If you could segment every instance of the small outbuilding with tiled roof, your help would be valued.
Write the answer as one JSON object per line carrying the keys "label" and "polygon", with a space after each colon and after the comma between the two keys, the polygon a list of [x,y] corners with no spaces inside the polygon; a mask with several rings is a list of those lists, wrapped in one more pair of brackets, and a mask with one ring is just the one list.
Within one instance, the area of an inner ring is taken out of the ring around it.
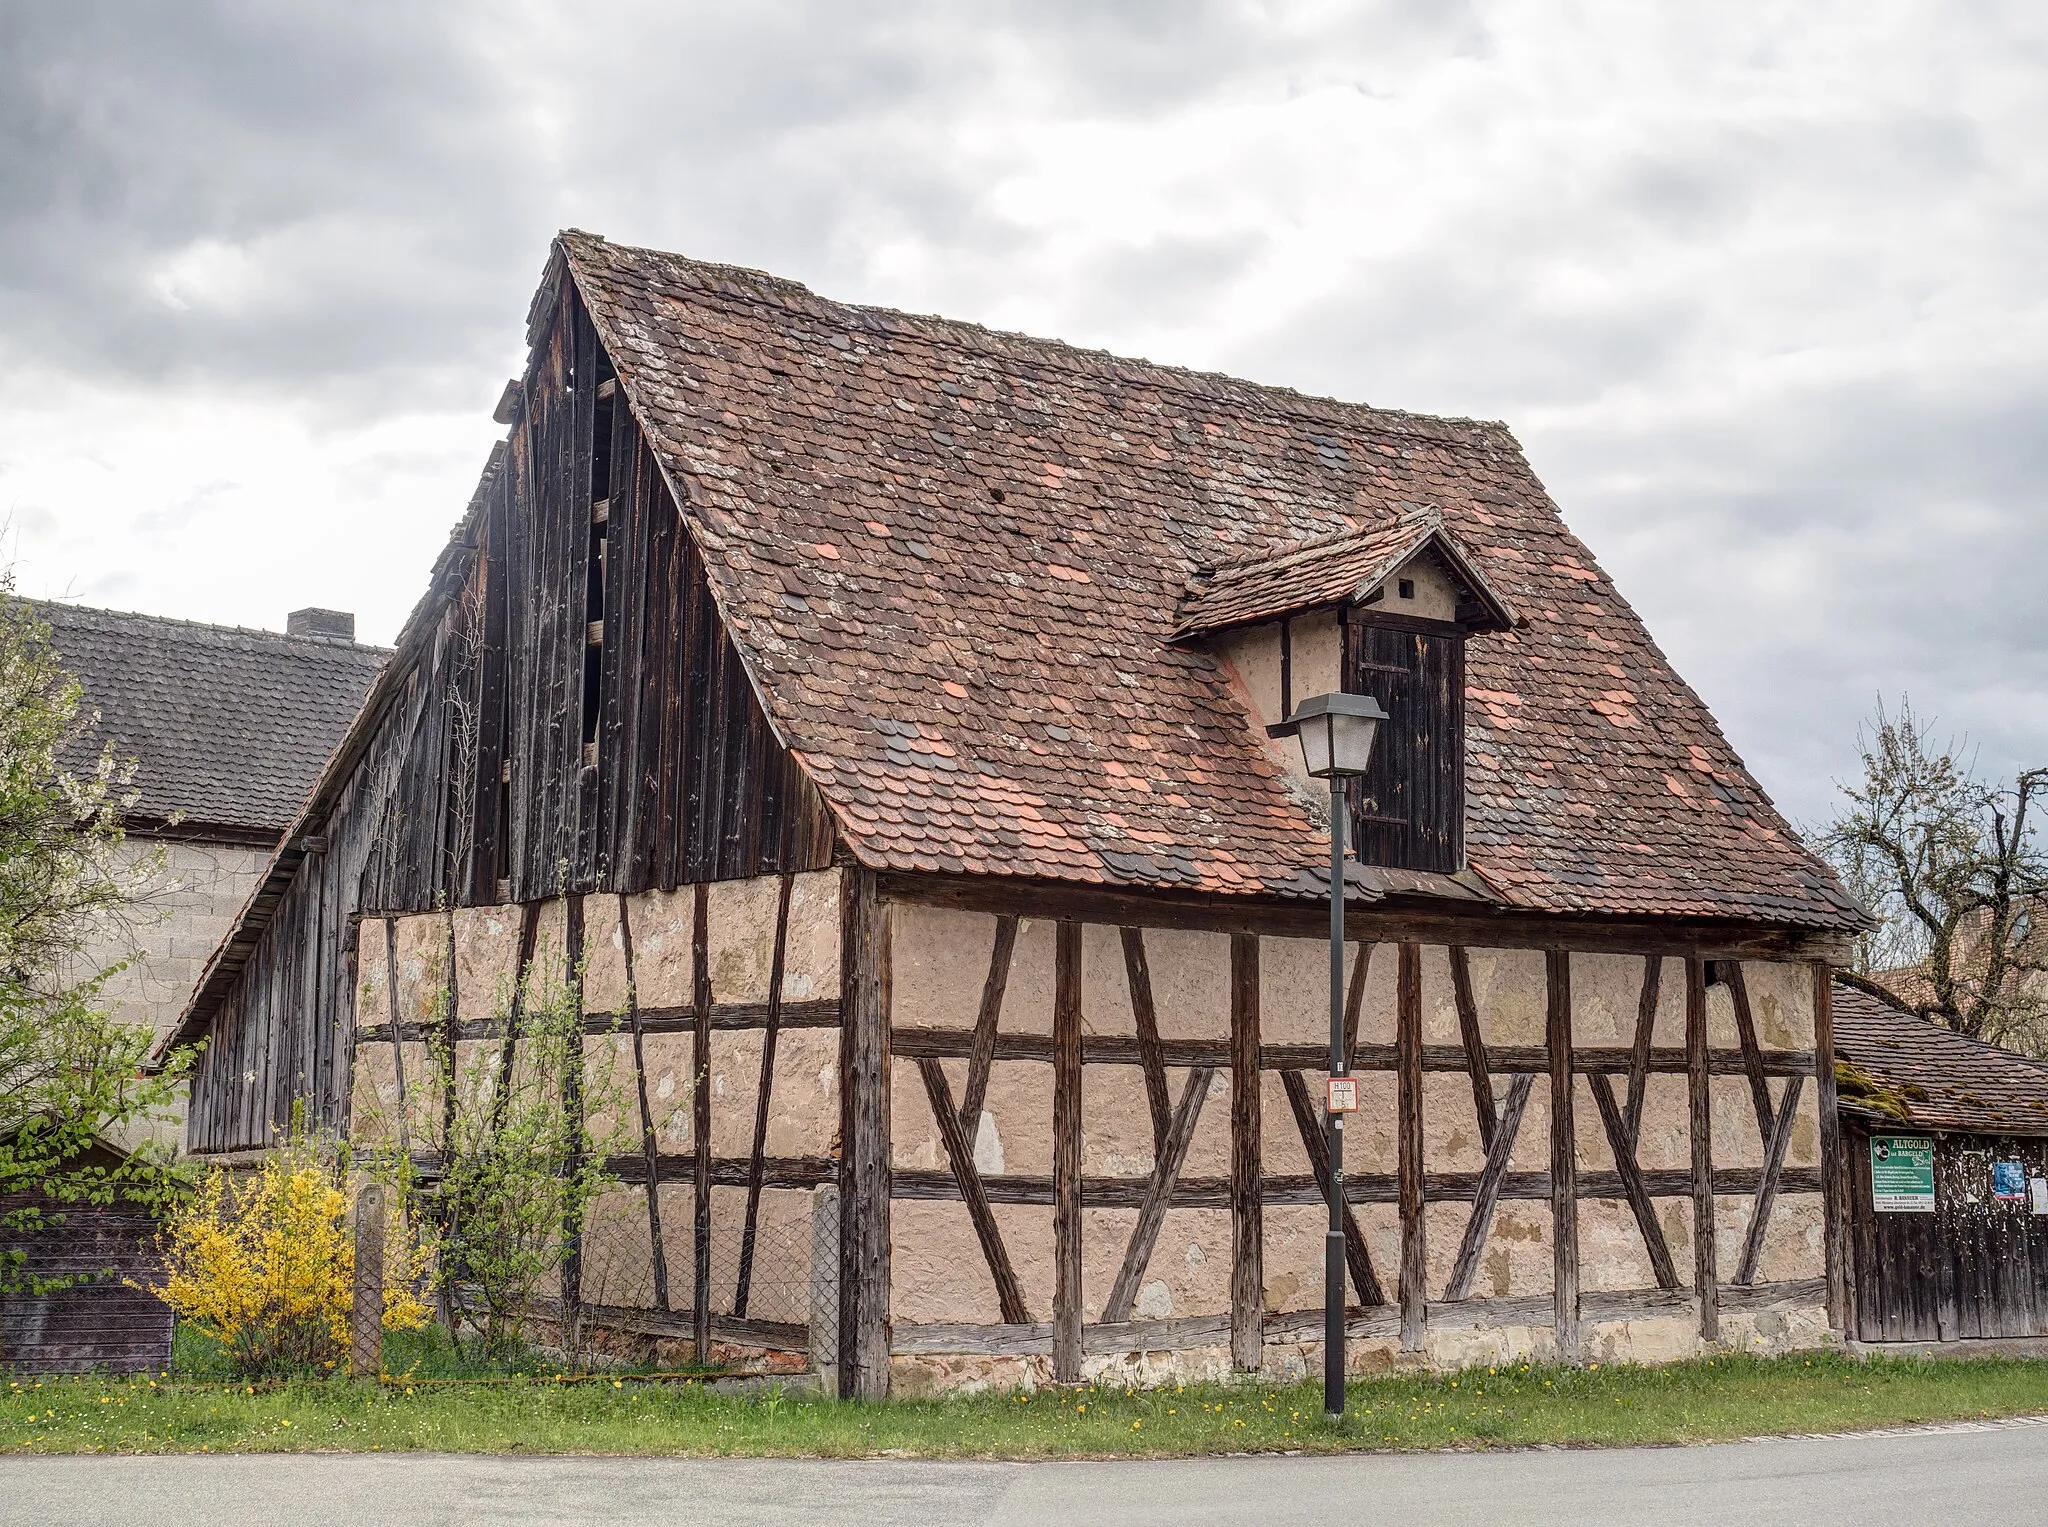
{"label": "small outbuilding with tiled roof", "polygon": [[[94,967],[120,966],[100,991],[116,1017],[163,1035],[188,1005],[212,947],[240,918],[329,754],[345,734],[388,651],[354,643],[352,617],[323,609],[293,612],[286,633],[236,628],[52,602],[17,600],[6,611],[47,644],[81,691],[82,726],[59,745],[60,766],[87,776],[108,752],[118,768],[134,763],[123,851],[129,871],[160,862],[121,924],[86,952]],[[116,1193],[105,1203],[55,1204],[37,1190],[0,1196],[0,1257],[19,1258],[27,1276],[66,1284],[52,1291],[0,1295],[0,1366],[23,1371],[141,1371],[170,1362],[172,1312],[144,1286],[157,1277],[153,1210]],[[142,1121],[126,1137],[99,1141],[77,1165],[112,1169],[153,1130],[162,1146],[176,1146],[181,1119]]]}
{"label": "small outbuilding with tiled roof", "polygon": [[1864,1342],[1936,1342],[2048,1337],[2048,1067],[2016,1053],[1960,1035],[1898,1007],[1865,987],[1838,983],[1835,996],[1835,1052],[1843,1130],[1845,1198],[1850,1206],[1855,1334]]}
{"label": "small outbuilding with tiled roof", "polygon": [[[1544,490],[1504,426],[1351,405],[947,321],[828,301],[789,281],[569,232],[558,240],[528,316],[529,364],[499,404],[506,432],[388,667],[168,1042],[206,1038],[189,1143],[202,1152],[257,1146],[296,1104],[363,1135],[403,1118],[418,1150],[445,1116],[418,1088],[428,1049],[507,1032],[495,986],[537,958],[577,969],[590,1026],[637,1025],[627,1097],[689,1097],[688,1109],[642,1108],[643,1150],[619,1170],[646,1212],[605,1265],[645,1264],[601,1302],[633,1331],[709,1351],[832,1351],[831,1377],[863,1396],[959,1383],[1300,1369],[1319,1342],[1330,800],[1268,729],[1313,694],[1371,694],[1387,710],[1370,771],[1351,788],[1343,886],[1350,1059],[1363,1078],[1345,1238],[1360,1361],[1532,1351],[1638,1356],[1819,1341],[1841,1316],[1827,971],[1864,916],[1776,810]],[[308,1091],[277,1083],[298,1053],[353,1054],[354,1069]],[[838,1302],[809,1302],[811,1263],[836,1271]],[[573,1264],[558,1297],[596,1303]]]}

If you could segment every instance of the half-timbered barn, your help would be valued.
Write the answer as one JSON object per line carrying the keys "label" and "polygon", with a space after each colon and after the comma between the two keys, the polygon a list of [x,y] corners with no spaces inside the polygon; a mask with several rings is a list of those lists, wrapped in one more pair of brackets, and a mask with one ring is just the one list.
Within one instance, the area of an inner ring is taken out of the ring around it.
{"label": "half-timbered barn", "polygon": [[507,430],[390,664],[172,1039],[206,1038],[189,1129],[196,1152],[260,1147],[299,1100],[338,1129],[389,1119],[430,1046],[503,1042],[508,974],[540,957],[578,969],[594,1064],[625,1064],[644,1148],[614,1163],[623,1184],[561,1293],[629,1329],[687,1337],[699,1351],[818,1350],[846,1393],[873,1396],[968,1384],[1299,1369],[1318,1360],[1327,1006],[1328,816],[1271,724],[1320,691],[1370,692],[1392,716],[1348,804],[1360,859],[1346,874],[1348,1029],[1364,1095],[1347,1170],[1355,1361],[1453,1364],[1520,1353],[1638,1359],[1821,1342],[1842,1319],[1828,968],[1862,915],[1789,829],[1497,424],[1415,417],[817,297],[796,283],[565,233],[529,312],[530,363],[499,405]]}

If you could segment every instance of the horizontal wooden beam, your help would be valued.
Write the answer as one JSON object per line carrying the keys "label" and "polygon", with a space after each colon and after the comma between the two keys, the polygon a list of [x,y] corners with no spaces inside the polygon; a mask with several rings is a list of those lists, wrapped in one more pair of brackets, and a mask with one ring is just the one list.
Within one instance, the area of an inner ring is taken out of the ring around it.
{"label": "horizontal wooden beam", "polygon": [[[1095,1209],[1138,1209],[1151,1181],[1149,1177],[1093,1177],[1082,1180],[1083,1206]],[[893,1199],[960,1201],[960,1192],[951,1172],[940,1170],[898,1168],[891,1174]],[[1051,1176],[1015,1174],[983,1177],[982,1185],[991,1203],[1049,1206],[1053,1203]],[[1313,1175],[1266,1174],[1262,1180],[1261,1202],[1268,1205],[1319,1205],[1326,1201]],[[1227,1177],[1183,1177],[1176,1183],[1171,1202],[1173,1208],[1227,1209],[1231,1203]],[[1399,1201],[1395,1174],[1346,1173],[1346,1199],[1353,1204],[1393,1204]],[[1482,1173],[1437,1173],[1425,1178],[1426,1202],[1473,1202],[1481,1183]],[[1546,1200],[1551,1196],[1549,1172],[1508,1172],[1500,1185],[1501,1199]],[[1629,1195],[1619,1171],[1578,1173],[1578,1200],[1625,1200]],[[1686,1197],[1693,1189],[1689,1170],[1643,1171],[1643,1183],[1651,1197]],[[1722,1194],[1755,1194],[1763,1176],[1760,1168],[1727,1167],[1714,1172],[1714,1192]],[[1779,1192],[1820,1192],[1819,1169],[1784,1169],[1779,1181]]]}
{"label": "horizontal wooden beam", "polygon": [[[840,1002],[834,998],[782,1004],[778,1028],[836,1028],[840,1022]],[[709,1027],[716,1032],[767,1028],[770,1006],[764,1003],[727,1003],[711,1005]],[[687,1006],[641,1008],[639,1015],[640,1031],[647,1034],[690,1032],[695,1028],[694,1008]],[[588,1036],[629,1031],[633,1023],[630,1012],[586,1012],[582,1023]],[[457,1022],[455,1035],[459,1041],[501,1038],[506,1030],[503,1019],[491,1018]],[[397,1026],[400,1042],[421,1043],[444,1036],[442,1025],[405,1022]],[[358,1041],[389,1041],[390,1024],[382,1023],[359,1028],[355,1033]]]}
{"label": "horizontal wooden beam", "polygon": [[[1846,964],[1850,938],[1843,933],[1760,923],[1678,918],[1640,919],[1563,916],[1497,906],[1475,905],[1455,911],[1392,898],[1347,907],[1347,932],[1358,941],[1523,949],[1565,948],[1577,952],[1785,961],[1827,959]],[[1328,901],[1132,892],[1009,877],[966,877],[886,872],[875,877],[882,900],[996,914],[1058,918],[1118,926],[1174,928],[1314,939],[1328,936]]]}
{"label": "horizontal wooden beam", "polygon": [[[890,1032],[890,1052],[895,1055],[919,1059],[972,1058],[977,1037],[972,1029],[901,1025]],[[1228,1040],[1161,1040],[1157,1044],[1162,1063],[1175,1067],[1228,1065]],[[1261,1045],[1259,1066],[1266,1070],[1321,1070],[1329,1063],[1327,1045]],[[1145,1057],[1137,1036],[1085,1035],[1083,1041],[1083,1063],[1143,1065]],[[1491,1074],[1548,1074],[1548,1053],[1539,1046],[1498,1046],[1486,1052]],[[1633,1051],[1626,1047],[1590,1047],[1573,1049],[1574,1073],[1628,1075],[1633,1064]],[[994,1060],[1051,1062],[1052,1052],[1050,1035],[1003,1033],[994,1039]],[[1810,1050],[1772,1050],[1760,1052],[1765,1074],[1788,1076],[1811,1074],[1815,1058]],[[1467,1074],[1470,1063],[1463,1046],[1424,1045],[1423,1070]],[[1352,1071],[1394,1071],[1394,1045],[1359,1045],[1353,1049]],[[1747,1061],[1739,1047],[1710,1051],[1709,1070],[1718,1075],[1748,1075]],[[1649,1051],[1649,1071],[1683,1075],[1687,1064],[1684,1048],[1666,1047]]]}
{"label": "horizontal wooden beam", "polygon": [[1828,1302],[1827,1278],[1817,1278],[1748,1285],[1723,1285],[1719,1290],[1720,1309],[1724,1314],[1732,1312],[1754,1313]]}
{"label": "horizontal wooden beam", "polygon": [[[1050,1355],[1052,1344],[1051,1324],[898,1323],[892,1327],[890,1350],[894,1355]],[[1082,1351],[1090,1356],[1228,1345],[1231,1317],[1223,1314],[1087,1325],[1082,1328]],[[1450,1328],[1551,1324],[1554,1312],[1551,1294],[1428,1304],[1425,1324]],[[1581,1292],[1580,1307],[1585,1323],[1691,1316],[1695,1299],[1689,1290],[1647,1289]],[[1791,1308],[1825,1302],[1825,1279],[1808,1279],[1724,1291],[1724,1309],[1754,1311]],[[1323,1334],[1323,1311],[1318,1309],[1266,1314],[1262,1334],[1267,1345],[1319,1340]],[[1347,1313],[1346,1330],[1351,1339],[1395,1339],[1400,1335],[1399,1310],[1354,1308]]]}
{"label": "horizontal wooden beam", "polygon": [[[840,1165],[829,1157],[762,1157],[762,1186],[769,1188],[805,1189],[838,1181]],[[712,1187],[748,1187],[754,1165],[751,1158],[712,1158],[710,1176]],[[657,1153],[654,1159],[657,1182],[693,1182],[696,1162],[695,1153]],[[648,1179],[648,1160],[644,1154],[610,1156],[605,1163],[606,1173],[622,1185],[644,1185]],[[443,1160],[438,1152],[413,1152],[410,1156],[415,1172],[430,1181],[443,1175]]]}
{"label": "horizontal wooden beam", "polygon": [[[576,1306],[584,1323],[635,1335],[690,1341],[695,1328],[694,1313],[689,1310],[659,1310],[641,1307],[582,1303]],[[808,1326],[801,1323],[782,1322],[712,1313],[709,1328],[714,1339],[770,1350],[804,1352],[808,1350]],[[561,1302],[551,1297],[539,1296],[525,1301],[525,1310],[544,1319],[561,1320]],[[481,1308],[472,1294],[462,1299],[466,1307]]]}

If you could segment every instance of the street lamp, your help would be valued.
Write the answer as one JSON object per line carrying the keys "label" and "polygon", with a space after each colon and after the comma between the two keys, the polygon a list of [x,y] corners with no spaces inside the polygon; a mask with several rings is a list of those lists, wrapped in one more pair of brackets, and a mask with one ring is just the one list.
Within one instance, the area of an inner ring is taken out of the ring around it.
{"label": "street lamp", "polygon": [[1344,1043],[1343,899],[1346,809],[1345,781],[1366,772],[1380,723],[1389,718],[1372,696],[1333,693],[1306,698],[1286,722],[1268,728],[1269,737],[1295,736],[1301,747],[1308,775],[1329,780],[1331,837],[1330,886],[1330,1066],[1325,1105],[1329,1164],[1325,1281],[1325,1410],[1334,1419],[1343,1413],[1345,1397],[1345,1290],[1346,1262],[1343,1172],[1343,1117],[1357,1108],[1357,1083],[1350,1077]]}

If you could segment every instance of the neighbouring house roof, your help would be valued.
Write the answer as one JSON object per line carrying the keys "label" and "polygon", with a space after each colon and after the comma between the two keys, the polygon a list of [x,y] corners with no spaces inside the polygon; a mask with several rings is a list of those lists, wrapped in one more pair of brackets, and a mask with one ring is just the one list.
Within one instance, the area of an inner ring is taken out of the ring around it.
{"label": "neighbouring house roof", "polygon": [[[1328,835],[1288,786],[1215,660],[1182,644],[1184,591],[1198,570],[1260,561],[1268,585],[1300,574],[1318,598],[1405,542],[1407,520],[1433,509],[1450,547],[1516,628],[1474,639],[1467,656],[1467,850],[1472,869],[1509,905],[1548,912],[1726,918],[1830,930],[1860,927],[1863,914],[1780,816],[1586,547],[1568,529],[1505,426],[1349,405],[938,319],[826,301],[796,283],[568,232],[557,244],[703,552],[715,598],[771,718],[837,815],[848,848],[869,867],[1221,893],[1294,894],[1316,886]],[[537,335],[554,300],[552,275],[531,317]]]}
{"label": "neighbouring house roof", "polygon": [[1270,552],[1197,570],[1188,582],[1174,636],[1184,638],[1237,626],[1267,622],[1306,610],[1362,597],[1420,554],[1432,554],[1461,587],[1461,602],[1470,605],[1469,629],[1498,631],[1512,628],[1516,619],[1510,606],[1490,585],[1435,511],[1426,511],[1394,522],[1305,542],[1289,542]]}
{"label": "neighbouring house roof", "polygon": [[84,707],[99,712],[98,726],[65,751],[64,763],[75,771],[92,768],[102,747],[110,744],[117,760],[136,759],[134,826],[159,828],[176,813],[181,833],[274,841],[294,819],[333,749],[345,735],[389,651],[330,638],[312,638],[29,600],[34,615],[50,627],[54,649],[84,690]]}
{"label": "neighbouring house roof", "polygon": [[1834,987],[1834,1045],[1841,1107],[1874,1123],[1994,1135],[2048,1136],[2048,1069],[2015,1053],[1958,1034],[1839,981]]}

